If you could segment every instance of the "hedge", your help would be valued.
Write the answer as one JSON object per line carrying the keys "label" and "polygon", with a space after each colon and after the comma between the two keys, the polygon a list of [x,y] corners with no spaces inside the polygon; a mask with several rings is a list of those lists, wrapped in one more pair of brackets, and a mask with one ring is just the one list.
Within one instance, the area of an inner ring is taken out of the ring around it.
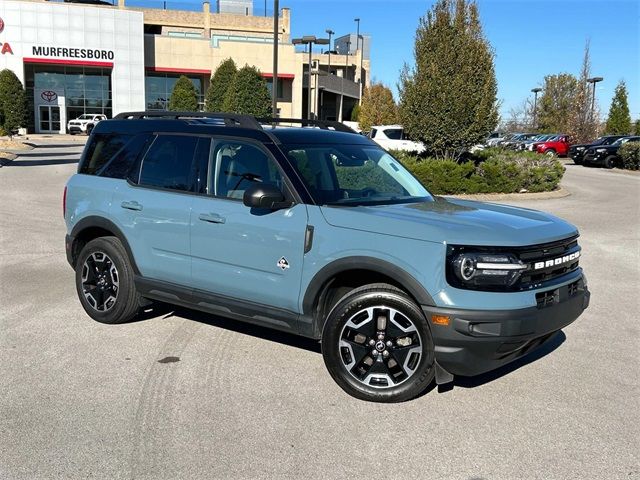
{"label": "hedge", "polygon": [[403,152],[394,152],[394,156],[404,164],[432,194],[458,194],[539,192],[549,191],[557,189],[565,170],[563,166],[558,160],[534,154],[504,151],[506,152],[493,152],[488,157],[486,153],[481,154],[487,159],[477,158],[461,163],[448,159],[441,160],[411,156]]}
{"label": "hedge", "polygon": [[630,141],[625,143],[619,148],[618,153],[622,160],[622,168],[630,170],[640,170],[640,142],[632,142]]}

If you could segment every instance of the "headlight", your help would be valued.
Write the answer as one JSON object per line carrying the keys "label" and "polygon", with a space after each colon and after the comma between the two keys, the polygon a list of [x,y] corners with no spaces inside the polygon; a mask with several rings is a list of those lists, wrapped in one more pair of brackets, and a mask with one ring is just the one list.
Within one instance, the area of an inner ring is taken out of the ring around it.
{"label": "headlight", "polygon": [[512,286],[519,278],[522,272],[528,267],[513,255],[508,254],[462,253],[450,258],[449,270],[453,275],[452,280],[463,288],[506,287]]}
{"label": "headlight", "polygon": [[604,153],[608,150],[604,148],[599,148],[595,150],[597,151],[595,152],[600,153]]}
{"label": "headlight", "polygon": [[585,147],[576,147],[576,150],[581,151],[585,149]]}

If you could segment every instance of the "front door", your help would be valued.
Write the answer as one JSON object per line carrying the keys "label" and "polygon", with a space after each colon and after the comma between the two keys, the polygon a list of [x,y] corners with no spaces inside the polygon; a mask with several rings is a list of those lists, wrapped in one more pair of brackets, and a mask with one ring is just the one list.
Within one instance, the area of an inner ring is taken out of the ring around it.
{"label": "front door", "polygon": [[40,133],[60,133],[61,127],[60,106],[44,105],[39,105],[39,129]]}
{"label": "front door", "polygon": [[307,210],[305,204],[299,204],[287,209],[272,211],[254,211],[243,204],[242,197],[245,190],[256,182],[275,184],[284,190],[283,177],[275,162],[261,146],[238,140],[214,140],[208,167],[207,185],[203,195],[195,196],[192,207],[191,228],[192,279],[194,288],[216,294],[295,312],[297,312],[304,253],[304,240],[307,223]]}

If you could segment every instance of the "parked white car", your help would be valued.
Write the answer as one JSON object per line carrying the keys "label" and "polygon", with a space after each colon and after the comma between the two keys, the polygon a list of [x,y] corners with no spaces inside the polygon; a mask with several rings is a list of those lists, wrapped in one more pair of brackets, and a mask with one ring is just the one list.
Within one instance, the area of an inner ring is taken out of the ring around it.
{"label": "parked white car", "polygon": [[83,133],[89,135],[96,124],[102,120],[106,120],[108,118],[104,115],[100,114],[83,114],[75,119],[71,120],[67,123],[67,131],[72,135],[76,133]]}
{"label": "parked white car", "polygon": [[373,126],[369,135],[369,137],[386,150],[398,150],[421,153],[426,150],[424,144],[407,139],[404,134],[404,128],[400,125],[387,125],[385,126]]}

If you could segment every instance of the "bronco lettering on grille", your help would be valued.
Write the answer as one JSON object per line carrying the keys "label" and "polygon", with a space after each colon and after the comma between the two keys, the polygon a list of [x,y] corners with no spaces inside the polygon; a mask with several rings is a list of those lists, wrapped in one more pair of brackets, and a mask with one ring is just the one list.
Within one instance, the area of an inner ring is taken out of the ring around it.
{"label": "bronco lettering on grille", "polygon": [[534,270],[537,270],[561,265],[572,261],[576,259],[580,256],[580,250],[571,254],[553,259],[537,262],[534,265]]}

